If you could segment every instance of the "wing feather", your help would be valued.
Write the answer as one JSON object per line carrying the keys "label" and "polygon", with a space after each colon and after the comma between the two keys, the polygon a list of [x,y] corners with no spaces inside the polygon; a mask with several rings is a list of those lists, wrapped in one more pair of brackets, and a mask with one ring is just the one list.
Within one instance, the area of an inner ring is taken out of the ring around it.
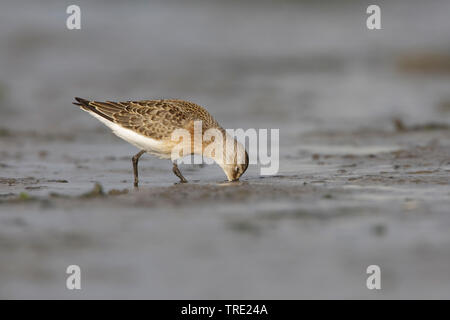
{"label": "wing feather", "polygon": [[202,107],[191,102],[180,100],[171,99],[151,100],[117,102],[109,101],[104,102],[98,101],[90,101],[80,98],[75,98],[76,102],[75,104],[86,110],[94,113],[125,128],[133,130],[141,134],[154,139],[163,139],[170,138],[171,133],[176,129],[180,128],[191,129],[193,121],[198,120],[202,120],[204,131],[212,127],[220,127],[213,117]]}

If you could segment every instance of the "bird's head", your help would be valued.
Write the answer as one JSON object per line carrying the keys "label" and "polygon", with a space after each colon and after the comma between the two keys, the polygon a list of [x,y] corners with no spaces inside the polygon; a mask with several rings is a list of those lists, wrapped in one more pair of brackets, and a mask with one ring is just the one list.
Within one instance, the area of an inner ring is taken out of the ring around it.
{"label": "bird's head", "polygon": [[224,152],[224,161],[217,163],[221,166],[229,181],[237,181],[244,173],[247,170],[249,162],[249,157],[247,152],[244,146],[240,143],[234,139],[231,148],[229,143],[228,146]]}

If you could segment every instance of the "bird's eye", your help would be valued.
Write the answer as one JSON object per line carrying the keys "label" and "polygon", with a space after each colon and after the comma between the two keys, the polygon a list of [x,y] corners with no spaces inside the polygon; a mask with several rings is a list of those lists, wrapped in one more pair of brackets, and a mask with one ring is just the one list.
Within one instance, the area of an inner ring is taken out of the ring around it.
{"label": "bird's eye", "polygon": [[234,171],[237,173],[239,173],[240,168],[239,167],[235,167]]}

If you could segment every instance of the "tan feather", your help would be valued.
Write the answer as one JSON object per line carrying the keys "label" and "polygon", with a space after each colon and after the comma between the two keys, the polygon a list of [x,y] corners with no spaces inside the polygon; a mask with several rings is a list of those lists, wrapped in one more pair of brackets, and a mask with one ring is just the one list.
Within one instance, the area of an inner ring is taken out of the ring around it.
{"label": "tan feather", "polygon": [[116,102],[108,101],[104,102],[98,101],[90,101],[79,98],[75,98],[79,103],[74,103],[85,109],[92,111],[108,120],[113,122],[125,128],[133,130],[141,134],[154,139],[169,139],[172,132],[178,128],[191,129],[193,121],[201,120],[204,132],[210,128],[221,128],[216,120],[202,107],[194,103],[182,100],[169,99]]}

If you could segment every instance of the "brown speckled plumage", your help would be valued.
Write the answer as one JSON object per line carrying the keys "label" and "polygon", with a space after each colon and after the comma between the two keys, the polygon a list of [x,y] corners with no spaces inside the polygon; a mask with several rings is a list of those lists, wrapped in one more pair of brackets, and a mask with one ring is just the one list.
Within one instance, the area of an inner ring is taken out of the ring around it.
{"label": "brown speckled plumage", "polygon": [[[91,101],[77,97],[75,104],[91,114],[113,130],[114,134],[141,149],[132,159],[134,178],[134,186],[138,186],[138,160],[145,152],[166,159],[171,159],[173,163],[173,173],[183,182],[187,182],[178,168],[176,160],[192,154],[198,154],[212,158],[222,167],[229,181],[238,180],[248,167],[248,155],[243,145],[228,135],[218,123],[203,107],[191,102],[173,99],[149,100],[119,102],[105,101]],[[223,136],[223,145],[217,146],[210,141],[200,140],[200,147],[196,141],[195,121],[202,121],[201,133],[205,133],[209,129],[218,129]],[[190,135],[186,140],[184,136],[178,136],[178,129],[185,129]],[[225,147],[232,138],[232,148]],[[238,163],[238,159],[244,159],[244,163]],[[214,149],[208,148],[209,145],[221,149]],[[174,132],[175,139],[171,139]]]}
{"label": "brown speckled plumage", "polygon": [[216,120],[202,107],[194,103],[186,101],[173,99],[149,100],[118,102],[106,101],[107,102],[91,101],[79,98],[75,98],[78,102],[76,104],[97,114],[125,128],[133,130],[145,136],[155,139],[169,139],[171,134],[175,129],[182,128],[188,129],[192,128],[193,121],[198,120],[202,120],[203,130],[211,128],[221,128]]}

